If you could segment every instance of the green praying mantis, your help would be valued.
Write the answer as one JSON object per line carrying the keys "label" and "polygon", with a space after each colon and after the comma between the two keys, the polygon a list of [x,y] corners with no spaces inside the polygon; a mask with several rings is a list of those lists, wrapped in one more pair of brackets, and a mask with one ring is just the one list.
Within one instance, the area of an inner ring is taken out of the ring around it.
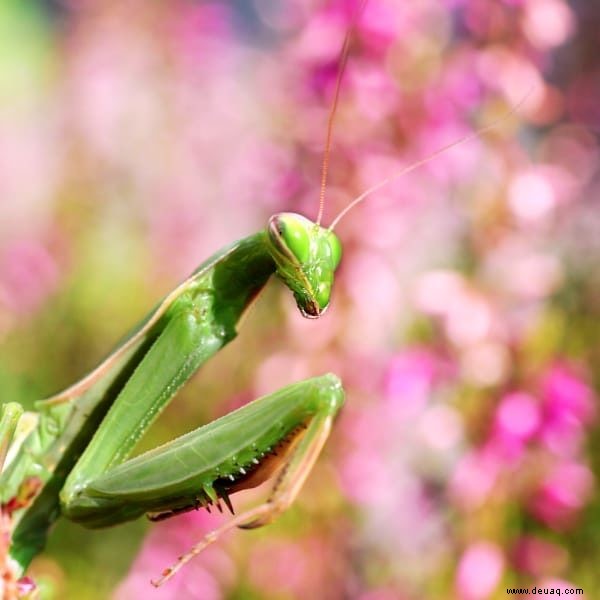
{"label": "green praying mantis", "polygon": [[[121,344],[91,373],[59,394],[38,403],[36,412],[24,412],[17,403],[3,404],[0,415],[0,561],[6,586],[22,577],[33,557],[43,549],[52,524],[61,516],[90,528],[109,527],[146,514],[153,520],[161,520],[196,508],[226,505],[233,514],[230,495],[275,477],[275,484],[268,498],[261,504],[237,515],[209,534],[152,583],[157,586],[169,579],[190,559],[232,527],[255,528],[271,522],[294,502],[327,440],[335,418],[345,401],[341,381],[332,373],[293,384],[135,458],[128,458],[140,439],[176,393],[200,366],[236,337],[240,320],[273,274],[290,289],[303,316],[317,319],[329,306],[335,272],[341,260],[342,246],[333,230],[344,215],[373,192],[453,147],[476,137],[497,124],[498,120],[448,145],[369,188],[348,205],[327,228],[320,225],[332,123],[330,118],[324,159],[320,209],[316,223],[294,212],[272,215],[265,230],[245,238],[214,254],[168,295],[139,324]],[[339,84],[347,49],[347,33],[331,116],[335,113]]]}
{"label": "green praying mantis", "polygon": [[[235,337],[240,318],[272,274],[277,274],[293,292],[299,308],[306,317],[317,318],[329,305],[333,275],[341,257],[341,244],[334,233],[292,212],[272,216],[266,230],[245,238],[212,256],[159,304],[112,354],[85,378],[63,392],[38,404],[37,414],[24,414],[13,402],[2,406],[1,427],[4,448],[13,437],[0,481],[4,514],[20,513],[13,530],[8,559],[17,576],[23,573],[33,556],[43,548],[50,524],[60,515],[91,528],[111,526],[147,514],[156,521],[189,510],[223,502],[234,512],[228,495],[260,484],[285,465],[269,501],[236,517],[204,540],[204,545],[232,526],[251,528],[267,524],[294,501],[322,448],[345,397],[339,379],[330,374],[291,385],[149,452],[127,461],[137,442],[182,385],[207,360]],[[159,585],[202,548],[198,545],[155,583]]]}

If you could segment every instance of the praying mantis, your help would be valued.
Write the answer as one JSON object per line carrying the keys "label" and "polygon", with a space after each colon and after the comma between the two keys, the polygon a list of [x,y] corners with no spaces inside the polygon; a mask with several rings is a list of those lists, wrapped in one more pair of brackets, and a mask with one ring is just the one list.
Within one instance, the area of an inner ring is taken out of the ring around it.
{"label": "praying mantis", "polygon": [[[276,476],[276,483],[268,499],[257,507],[241,513],[203,539],[153,582],[160,586],[206,546],[232,527],[253,528],[269,523],[293,503],[320,454],[345,399],[340,379],[330,374],[293,384],[155,449],[130,459],[134,447],[175,394],[200,366],[235,338],[240,320],[273,274],[291,290],[302,315],[317,319],[330,305],[334,276],[342,256],[342,245],[333,230],[341,218],[367,195],[391,181],[391,177],[370,188],[351,203],[327,228],[321,225],[322,206],[315,223],[293,212],[273,215],[264,230],[239,241],[213,255],[154,308],[131,333],[95,370],[68,389],[38,404],[36,413],[25,413],[14,403],[4,404],[0,416],[0,496],[3,531],[10,531],[10,548],[5,549],[5,571],[14,581],[24,574],[32,558],[43,548],[50,528],[59,515],[90,528],[110,526],[148,514],[152,520],[159,520],[202,507],[224,504],[233,512],[229,496]],[[392,176],[397,178],[447,150],[449,145]],[[457,143],[477,137],[492,124]],[[325,172],[329,150],[329,134],[323,168]]]}
{"label": "praying mantis", "polygon": [[[269,501],[232,519],[227,525],[205,538],[204,545],[232,526],[251,528],[267,524],[293,502],[320,453],[345,397],[339,379],[330,374],[291,385],[134,459],[126,460],[143,434],[185,381],[209,358],[236,336],[237,323],[272,274],[277,274],[292,291],[302,314],[313,319],[321,315],[329,304],[333,275],[341,257],[341,244],[334,233],[292,212],[272,216],[266,230],[245,238],[211,257],[157,306],[127,339],[87,377],[63,392],[38,404],[38,414],[22,414],[17,404],[9,403],[2,408],[1,429],[5,446],[16,431],[0,481],[4,513],[10,517],[20,509],[24,511],[13,530],[9,558],[18,575],[22,573],[35,553],[43,547],[48,529],[59,514],[90,528],[110,526],[147,514],[155,521],[186,511],[223,502],[234,512],[228,495],[260,484],[285,465]],[[198,546],[155,582],[158,586],[202,548]]]}

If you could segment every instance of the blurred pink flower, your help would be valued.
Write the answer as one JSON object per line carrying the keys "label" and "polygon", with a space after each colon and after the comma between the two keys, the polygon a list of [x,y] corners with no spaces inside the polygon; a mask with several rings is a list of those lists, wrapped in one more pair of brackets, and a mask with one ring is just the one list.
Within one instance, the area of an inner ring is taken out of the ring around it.
{"label": "blurred pink flower", "polygon": [[554,454],[561,457],[568,458],[573,458],[578,456],[581,452],[584,440],[584,429],[579,421],[567,417],[554,415],[544,420],[543,426],[541,427],[539,436],[544,446]]}
{"label": "blurred pink flower", "polygon": [[556,191],[549,177],[538,169],[530,168],[514,176],[509,189],[509,205],[516,218],[525,225],[536,223],[550,216],[557,204]]}
{"label": "blurred pink flower", "polygon": [[368,8],[361,17],[360,24],[360,29],[365,32],[362,41],[372,49],[381,52],[393,44],[396,39],[404,32],[410,31],[412,24],[408,16],[411,7],[404,5],[399,5],[392,0],[383,0],[376,3],[371,3]]}
{"label": "blurred pink flower", "polygon": [[203,510],[180,515],[162,523],[154,524],[126,577],[120,584],[112,597],[116,600],[128,600],[132,598],[155,598],[159,600],[192,600],[198,598],[205,600],[221,600],[225,595],[225,590],[235,577],[235,566],[224,549],[224,539],[210,546],[181,569],[173,578],[158,589],[153,588],[150,581],[157,578],[165,568],[174,563],[178,556],[186,552],[210,530],[216,527],[222,519],[215,515],[210,515]]}
{"label": "blurred pink flower", "polygon": [[3,254],[0,258],[0,303],[4,303],[12,311],[18,314],[23,314],[31,312],[37,309],[58,284],[59,273],[56,261],[42,241],[38,240],[26,240],[22,239],[14,242],[5,249]]}
{"label": "blurred pink flower", "polygon": [[[361,530],[363,543],[396,557],[390,567],[403,574],[415,564],[414,580],[419,582],[426,570],[436,568],[446,551],[444,524],[435,499],[422,476],[421,468],[442,474],[452,467],[447,454],[461,437],[460,423],[453,411],[432,405],[434,395],[438,394],[450,371],[445,359],[429,349],[417,348],[395,355],[389,362],[378,400],[346,407],[340,423],[347,447],[340,462],[341,484],[346,496],[361,507],[363,516]],[[431,436],[436,434],[443,436],[446,432],[450,435],[446,443],[432,443]],[[437,430],[423,432],[425,427]]]}
{"label": "blurred pink flower", "polygon": [[509,351],[506,345],[498,341],[490,340],[472,345],[463,350],[460,356],[460,362],[461,372],[465,382],[482,387],[498,385],[505,381],[510,374],[511,362]]}
{"label": "blurred pink flower", "polygon": [[538,537],[530,536],[524,536],[518,540],[513,551],[513,559],[515,567],[520,571],[537,577],[547,575],[551,575],[562,571],[566,566],[568,562],[568,553],[564,548],[553,542]]}
{"label": "blurred pink flower", "polygon": [[589,425],[594,421],[596,413],[594,393],[585,380],[572,368],[564,363],[556,363],[549,368],[542,381],[541,388],[543,403],[543,424],[540,436],[545,445],[553,452],[561,456],[574,456],[580,450],[584,427]]}
{"label": "blurred pink flower", "polygon": [[557,258],[549,255],[539,254],[531,254],[521,257],[519,257],[516,262],[512,262],[511,267],[510,279],[507,283],[514,292],[525,299],[530,299],[543,298],[555,291],[562,281],[562,268]]}
{"label": "blurred pink flower", "polygon": [[567,3],[562,0],[528,0],[524,4],[524,11],[522,21],[523,30],[531,43],[538,48],[547,49],[564,43],[574,31],[575,27],[573,15]]}
{"label": "blurred pink flower", "polygon": [[488,451],[493,453],[507,465],[515,466],[525,450],[526,443],[533,438],[540,424],[540,411],[539,404],[535,398],[523,392],[512,392],[502,398],[496,412],[490,436],[485,445]]}
{"label": "blurred pink flower", "polygon": [[466,287],[466,283],[462,275],[456,271],[448,270],[432,270],[422,274],[418,279],[415,286],[414,299],[417,308],[426,314],[434,316],[444,316],[448,310],[448,306],[454,302],[463,294]]}
{"label": "blurred pink flower", "polygon": [[339,555],[335,546],[328,542],[325,537],[312,536],[290,541],[279,539],[267,539],[258,541],[253,546],[248,565],[249,579],[252,585],[268,597],[311,598],[336,598],[344,595],[340,587],[344,581],[335,575],[340,569]]}
{"label": "blurred pink flower", "polygon": [[546,416],[550,418],[567,419],[573,419],[584,425],[589,425],[594,418],[596,411],[594,393],[584,378],[577,374],[573,368],[564,363],[557,363],[550,368],[544,377],[542,383],[542,392],[544,400]]}
{"label": "blurred pink flower", "polygon": [[594,489],[594,476],[587,466],[574,462],[562,462],[552,468],[550,472],[544,479],[541,486],[530,501],[530,509],[534,515],[551,528],[561,531],[571,528],[575,523],[581,508],[587,503]]}
{"label": "blurred pink flower", "polygon": [[428,349],[420,348],[405,351],[394,356],[391,360],[384,378],[383,391],[388,406],[394,407],[398,415],[402,415],[406,418],[411,418],[423,410],[430,399],[433,387],[445,378],[451,373],[450,364]]}
{"label": "blurred pink flower", "polygon": [[457,592],[461,600],[483,600],[491,596],[498,584],[504,570],[504,559],[501,549],[493,543],[480,541],[473,543],[463,552],[458,565],[455,582]]}
{"label": "blurred pink flower", "polygon": [[428,271],[420,277],[415,288],[415,302],[418,308],[427,314],[438,317],[442,320],[446,334],[455,345],[462,348],[482,343],[498,331],[498,316],[490,298],[480,291],[474,288],[463,275],[455,271],[445,270]]}
{"label": "blurred pink flower", "polygon": [[500,434],[517,438],[526,441],[532,438],[539,426],[540,422],[540,410],[539,403],[536,398],[526,393],[517,391],[505,395],[501,400],[496,411],[495,420],[495,428]]}
{"label": "blurred pink flower", "polygon": [[183,2],[177,4],[177,10],[169,14],[171,18],[168,29],[165,33],[169,42],[175,45],[177,57],[188,59],[197,65],[202,64],[202,57],[206,50],[207,38],[215,37],[227,39],[232,36],[232,14],[227,5],[214,3],[200,4],[192,4]]}
{"label": "blurred pink flower", "polygon": [[473,450],[462,457],[451,474],[449,485],[450,496],[461,509],[468,511],[475,509],[484,502],[492,490],[502,467],[502,462],[493,448],[481,449],[483,450]]}

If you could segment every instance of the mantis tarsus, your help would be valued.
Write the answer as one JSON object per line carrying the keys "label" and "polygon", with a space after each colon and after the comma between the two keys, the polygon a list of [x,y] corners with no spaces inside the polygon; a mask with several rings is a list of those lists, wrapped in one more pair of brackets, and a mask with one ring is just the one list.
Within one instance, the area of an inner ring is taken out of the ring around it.
{"label": "mantis tarsus", "polygon": [[[231,508],[229,494],[257,485],[279,472],[274,490],[266,502],[231,519],[226,525],[208,535],[155,583],[160,584],[225,530],[235,526],[250,528],[266,524],[293,503],[325,443],[334,418],[344,401],[340,381],[332,374],[294,384],[154,450],[127,460],[135,445],[174,394],[204,362],[235,337],[240,318],[273,273],[293,292],[300,310],[306,317],[317,317],[328,307],[334,274],[341,257],[341,246],[332,229],[347,211],[342,212],[328,229],[297,214],[285,213],[272,217],[265,231],[249,236],[214,255],[168,295],[100,366],[75,385],[38,405],[38,413],[24,413],[13,402],[3,405],[0,420],[0,500],[3,506],[0,527],[12,533],[5,569],[14,580],[22,575],[33,557],[43,548],[50,527],[59,515],[93,528],[113,525],[148,513],[156,520],[203,506],[222,503]],[[445,151],[446,147],[374,186],[349,205],[348,210],[374,190]],[[481,134],[481,130],[457,143]]]}

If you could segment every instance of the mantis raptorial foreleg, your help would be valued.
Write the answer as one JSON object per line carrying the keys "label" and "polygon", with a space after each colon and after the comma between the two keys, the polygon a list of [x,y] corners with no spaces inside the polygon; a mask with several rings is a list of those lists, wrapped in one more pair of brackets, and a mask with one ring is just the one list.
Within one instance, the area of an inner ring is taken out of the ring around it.
{"label": "mantis raptorial foreleg", "polygon": [[[63,497],[63,510],[68,517],[93,527],[104,525],[109,518],[113,522],[134,518],[150,512],[160,516],[172,514],[217,503],[221,498],[230,506],[229,494],[259,485],[284,463],[287,453],[299,438],[298,446],[292,453],[289,464],[294,465],[304,453],[303,448],[313,442],[315,425],[337,413],[343,399],[340,381],[333,374],[295,384],[251,403],[200,428],[142,455],[124,462],[74,486],[68,480]],[[74,480],[78,480],[78,465],[73,472]]]}
{"label": "mantis raptorial foreleg", "polygon": [[[217,529],[209,533],[187,553],[179,557],[178,562],[165,570],[160,578],[152,583],[157,587],[170,578],[187,562],[229,530],[235,527],[250,529],[266,525],[286,510],[293,503],[312,469],[329,435],[334,418],[342,404],[344,395],[339,379],[331,374],[297,384],[280,391],[270,397],[255,401],[257,408],[259,402],[284,402],[286,406],[291,406],[294,399],[306,409],[311,406],[312,416],[308,419],[294,419],[287,424],[296,426],[277,446],[269,445],[268,452],[278,451],[282,455],[268,458],[263,467],[258,461],[255,471],[250,464],[250,471],[243,474],[244,478],[248,477],[252,486],[259,485],[282,462],[282,467],[269,498],[262,504],[236,516]],[[260,471],[265,468],[264,478]]]}

